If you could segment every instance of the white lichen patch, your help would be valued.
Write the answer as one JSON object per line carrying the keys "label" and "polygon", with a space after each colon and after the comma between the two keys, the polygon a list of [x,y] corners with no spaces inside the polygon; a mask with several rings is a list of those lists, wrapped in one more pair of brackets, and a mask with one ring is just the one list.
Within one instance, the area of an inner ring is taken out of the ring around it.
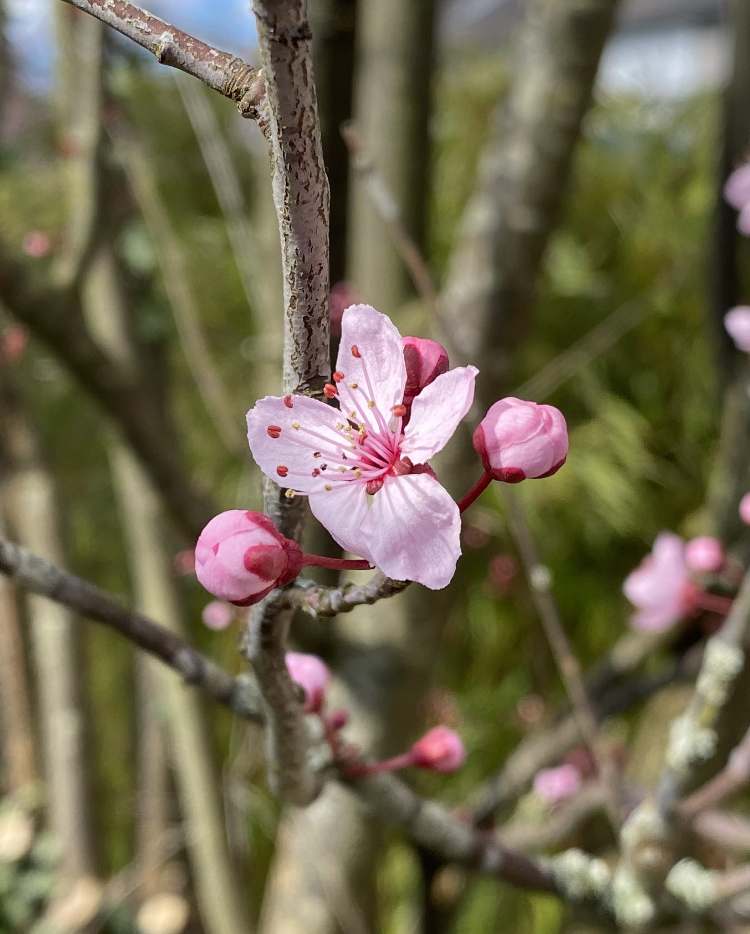
{"label": "white lichen patch", "polygon": [[686,858],[679,861],[669,873],[665,881],[665,888],[691,912],[702,912],[716,900],[718,892],[718,873],[707,870],[695,860]]}
{"label": "white lichen patch", "polygon": [[715,732],[707,727],[700,727],[688,713],[674,720],[670,728],[669,743],[667,755],[667,762],[670,767],[679,770],[693,763],[703,761],[711,757],[715,751],[717,740]]}
{"label": "white lichen patch", "polygon": [[655,915],[655,907],[652,900],[641,886],[633,873],[626,867],[620,866],[615,873],[612,884],[612,907],[616,918],[620,925],[627,928],[641,926],[649,923]]}
{"label": "white lichen patch", "polygon": [[706,701],[715,706],[719,706],[726,702],[729,689],[734,680],[742,669],[744,664],[744,654],[742,650],[718,639],[714,639],[709,641],[706,647],[702,667],[696,686],[698,693],[704,697]]}
{"label": "white lichen patch", "polygon": [[607,895],[611,879],[611,872],[609,867],[603,860],[592,857],[578,849],[570,849],[550,859],[549,865],[559,886],[570,900],[579,901],[589,897],[603,898]]}

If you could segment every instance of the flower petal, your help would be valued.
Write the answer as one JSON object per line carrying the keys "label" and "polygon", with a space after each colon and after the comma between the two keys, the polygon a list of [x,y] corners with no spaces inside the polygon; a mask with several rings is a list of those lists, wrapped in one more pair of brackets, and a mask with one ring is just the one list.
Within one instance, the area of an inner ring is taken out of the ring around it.
{"label": "flower petal", "polygon": [[475,382],[478,371],[473,365],[453,369],[439,376],[416,396],[412,405],[411,418],[405,432],[401,448],[402,456],[408,456],[414,464],[424,463],[443,448],[453,435],[459,423],[468,412],[473,401]]}
{"label": "flower petal", "polygon": [[460,552],[460,514],[456,504],[444,488],[428,473],[386,477],[383,488],[373,496],[372,505],[362,525],[375,564],[387,575],[398,580],[414,580],[432,589],[440,589],[448,585],[453,577]]}
{"label": "flower petal", "polygon": [[309,497],[311,511],[337,542],[350,553],[374,563],[367,545],[367,538],[361,527],[368,513],[368,503],[365,484],[355,481],[334,481],[329,484],[331,490],[326,490],[324,482],[319,479]]}
{"label": "flower petal", "polygon": [[[346,439],[336,425],[341,423],[341,411],[317,400],[297,395],[290,397],[269,397],[259,400],[247,416],[249,446],[257,464],[266,475],[283,486],[307,493],[312,487],[314,482],[312,472],[331,460],[337,464],[341,463],[341,455],[347,452]],[[279,466],[288,468],[289,476],[284,477],[276,471]],[[279,428],[278,437],[269,436],[269,428]],[[321,457],[315,457],[316,449],[321,452]],[[312,430],[323,438],[309,434]],[[297,430],[292,425],[300,425]]]}
{"label": "flower petal", "polygon": [[[336,369],[343,374],[347,385],[356,382],[367,397],[373,394],[375,403],[387,421],[391,418],[390,407],[401,403],[406,381],[406,373],[401,336],[388,317],[378,312],[371,305],[353,305],[344,312],[342,320],[342,334]],[[354,355],[351,348],[355,348],[360,357]]]}

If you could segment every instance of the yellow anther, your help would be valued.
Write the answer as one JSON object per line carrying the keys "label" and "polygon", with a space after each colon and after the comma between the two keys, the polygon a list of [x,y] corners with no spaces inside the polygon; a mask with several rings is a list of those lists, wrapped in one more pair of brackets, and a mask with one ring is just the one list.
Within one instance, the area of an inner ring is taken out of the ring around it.
{"label": "yellow anther", "polygon": [[326,491],[330,491],[332,490],[332,486],[328,484],[327,483],[324,487],[324,488]]}
{"label": "yellow anther", "polygon": [[290,488],[285,491],[285,497],[290,500],[295,498],[296,494],[295,490]]}
{"label": "yellow anther", "polygon": [[294,430],[299,430],[300,428],[300,424],[297,422],[293,422],[291,426]]}

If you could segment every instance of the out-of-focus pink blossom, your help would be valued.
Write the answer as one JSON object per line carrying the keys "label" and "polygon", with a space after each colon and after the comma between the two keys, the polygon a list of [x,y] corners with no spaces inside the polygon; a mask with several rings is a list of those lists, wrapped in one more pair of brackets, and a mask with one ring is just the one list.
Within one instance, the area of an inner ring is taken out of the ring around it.
{"label": "out-of-focus pink blossom", "polygon": [[490,588],[495,596],[500,597],[506,596],[518,572],[518,566],[516,561],[510,554],[500,554],[495,556],[490,560],[488,568],[488,581]]}
{"label": "out-of-focus pink blossom", "polygon": [[330,673],[324,662],[315,655],[309,654],[290,652],[285,657],[287,668],[293,681],[303,687],[305,694],[304,712],[309,713],[319,713],[323,705],[326,691],[330,681]]}
{"label": "out-of-focus pink blossom", "polygon": [[516,714],[522,728],[529,729],[537,726],[542,720],[544,716],[546,707],[544,700],[539,694],[529,694],[519,700],[516,706]]}
{"label": "out-of-focus pink blossom", "polygon": [[174,555],[173,560],[173,566],[176,573],[182,576],[190,575],[195,573],[195,549],[183,549]]}
{"label": "out-of-focus pink blossom", "polygon": [[439,376],[413,400],[410,423],[404,428],[406,371],[401,335],[389,319],[368,305],[348,307],[342,318],[342,336],[333,383],[326,385],[324,394],[339,401],[340,409],[306,396],[267,397],[258,401],[247,417],[249,446],[258,465],[267,476],[308,497],[311,511],[342,547],[381,569],[388,577],[419,582],[432,589],[442,589],[452,580],[460,552],[460,515],[458,507],[429,466],[428,461],[446,445],[472,404],[477,369],[471,366],[455,368]]}
{"label": "out-of-focus pink blossom", "polygon": [[9,365],[15,362],[22,354],[28,344],[29,334],[26,328],[18,323],[5,327],[0,335],[0,365]]}
{"label": "out-of-focus pink blossom", "polygon": [[570,764],[566,763],[556,767],[540,770],[533,779],[533,789],[540,799],[547,804],[552,804],[571,796],[577,792],[581,786],[581,776],[577,768]]}
{"label": "out-of-focus pink blossom", "polygon": [[727,332],[730,336],[738,349],[746,353],[750,353],[750,306],[737,306],[725,314],[724,319],[724,325]]}
{"label": "out-of-focus pink blossom", "polygon": [[709,536],[702,536],[690,540],[685,547],[685,560],[688,567],[692,572],[699,574],[709,574],[719,572],[724,565],[726,556],[722,545],[716,538]]}
{"label": "out-of-focus pink blossom", "polygon": [[724,196],[728,203],[739,212],[737,227],[743,235],[750,235],[750,163],[746,163],[731,173],[725,184],[724,191]]}
{"label": "out-of-focus pink blossom", "polygon": [[195,568],[198,581],[214,596],[239,606],[248,606],[258,602],[273,589],[293,580],[301,570],[303,559],[299,546],[279,533],[272,521],[260,513],[241,510],[231,510],[220,514],[209,522],[199,537],[195,551]]}
{"label": "out-of-focus pink blossom", "polygon": [[554,407],[510,397],[497,401],[489,410],[475,431],[473,439],[474,446],[486,471],[495,479],[513,483],[529,478],[543,478],[553,474],[564,464],[568,450],[568,436],[565,420],[561,412]]}
{"label": "out-of-focus pink blossom", "polygon": [[486,547],[490,541],[490,534],[488,530],[478,525],[469,522],[465,522],[462,529],[462,541],[467,548],[474,549],[480,549]]}
{"label": "out-of-focus pink blossom", "polygon": [[429,731],[413,745],[408,755],[412,765],[416,767],[444,773],[455,771],[464,764],[466,757],[464,745],[457,733],[444,726],[438,726]]}
{"label": "out-of-focus pink blossom", "polygon": [[350,282],[343,280],[334,284],[331,289],[329,298],[330,316],[330,332],[332,337],[341,337],[341,324],[344,311],[349,307],[359,302],[356,291]]}
{"label": "out-of-focus pink blossom", "polygon": [[654,631],[666,630],[695,609],[700,591],[690,578],[685,556],[685,545],[680,537],[672,533],[662,532],[657,536],[651,552],[633,572],[624,580],[623,593],[638,611],[631,616],[630,622],[634,629]]}
{"label": "out-of-focus pink blossom", "polygon": [[228,603],[216,600],[208,603],[203,609],[201,614],[203,623],[209,628],[216,631],[224,630],[231,624],[234,617],[234,610]]}
{"label": "out-of-focus pink blossom", "polygon": [[403,395],[403,403],[407,408],[407,412],[404,418],[404,424],[408,422],[411,406],[414,399],[424,388],[432,383],[436,378],[449,370],[449,362],[447,352],[439,343],[432,340],[406,336],[402,340],[406,373],[406,382]]}
{"label": "out-of-focus pink blossom", "polygon": [[577,746],[569,752],[565,759],[565,764],[572,765],[578,772],[583,779],[595,776],[597,773],[597,767],[590,751],[586,746]]}
{"label": "out-of-focus pink blossom", "polygon": [[741,518],[746,524],[750,525],[750,493],[746,493],[740,502],[739,507],[739,514]]}
{"label": "out-of-focus pink blossom", "polygon": [[51,239],[49,235],[40,231],[30,231],[23,237],[22,244],[22,249],[25,254],[33,258],[41,258],[49,253],[51,246]]}
{"label": "out-of-focus pink blossom", "polygon": [[342,709],[336,709],[329,714],[328,719],[328,725],[331,730],[338,731],[347,725],[350,719],[348,712]]}

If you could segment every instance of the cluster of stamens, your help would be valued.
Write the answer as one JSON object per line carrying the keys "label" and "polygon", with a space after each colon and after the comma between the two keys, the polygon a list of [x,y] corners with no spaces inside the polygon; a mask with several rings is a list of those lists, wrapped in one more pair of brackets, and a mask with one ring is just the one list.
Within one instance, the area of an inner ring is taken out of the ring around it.
{"label": "cluster of stamens", "polygon": [[[337,398],[345,420],[335,423],[336,435],[332,436],[306,427],[297,421],[291,422],[291,429],[300,435],[294,442],[312,450],[312,456],[320,462],[307,475],[293,470],[282,464],[276,466],[276,473],[282,479],[311,476],[315,478],[325,474],[324,490],[331,491],[335,482],[358,482],[366,484],[366,492],[372,496],[382,488],[385,476],[392,472],[397,475],[411,472],[412,462],[400,458],[400,447],[403,436],[403,419],[407,411],[403,404],[393,405],[387,419],[379,409],[375,400],[372,384],[364,360],[361,361],[365,387],[354,381],[347,383],[344,372],[336,371],[333,375],[333,382],[325,384],[324,393],[328,399]],[[280,438],[283,428],[277,425],[268,425],[267,432],[272,439]],[[285,396],[284,403],[287,408],[294,408],[293,397]],[[357,347],[353,345],[350,351],[355,358],[363,359]],[[289,499],[298,494],[290,487],[285,494]]]}

